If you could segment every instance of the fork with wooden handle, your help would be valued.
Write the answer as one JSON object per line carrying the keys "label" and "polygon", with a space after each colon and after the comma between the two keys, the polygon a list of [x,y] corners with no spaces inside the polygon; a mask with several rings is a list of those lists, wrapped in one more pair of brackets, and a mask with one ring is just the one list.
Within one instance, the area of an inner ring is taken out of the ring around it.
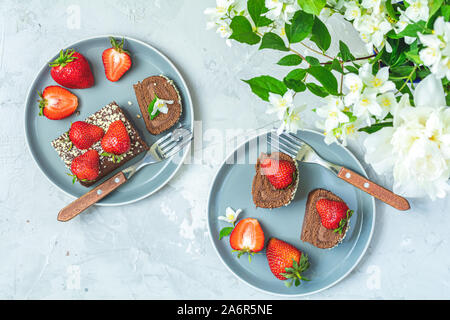
{"label": "fork with wooden handle", "polygon": [[58,220],[65,222],[70,220],[115,190],[129,180],[134,174],[145,166],[159,162],[169,158],[176,154],[189,144],[193,137],[192,131],[180,127],[162,137],[152,145],[145,155],[144,158],[134,165],[130,166],[116,174],[89,192],[77,199],[61,210],[58,215]]}
{"label": "fork with wooden handle", "polygon": [[409,202],[404,198],[396,194],[389,190],[382,187],[359,174],[349,169],[330,162],[320,157],[312,147],[296,136],[290,133],[282,133],[280,136],[275,133],[270,134],[269,144],[274,148],[286,154],[299,161],[318,164],[330,170],[341,179],[349,183],[363,191],[386,203],[399,210],[404,211],[410,209]]}

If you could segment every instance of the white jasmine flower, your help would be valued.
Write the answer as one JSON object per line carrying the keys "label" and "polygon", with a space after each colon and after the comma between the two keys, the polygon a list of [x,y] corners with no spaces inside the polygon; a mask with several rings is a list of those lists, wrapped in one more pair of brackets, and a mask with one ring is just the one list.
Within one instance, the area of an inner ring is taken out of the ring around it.
{"label": "white jasmine flower", "polygon": [[235,212],[231,207],[227,207],[225,212],[225,216],[219,216],[218,219],[221,220],[228,222],[234,225],[239,215],[242,211],[241,209],[237,209]]}
{"label": "white jasmine flower", "polygon": [[380,93],[384,93],[388,91],[395,90],[395,85],[392,81],[388,80],[389,78],[389,67],[384,67],[379,70],[376,75],[372,75],[372,66],[370,63],[366,63],[359,69],[359,74],[364,83],[364,84]]}
{"label": "white jasmine flower", "polygon": [[344,5],[346,9],[344,15],[345,19],[352,21],[360,17],[361,17],[361,10],[359,5],[354,1],[349,1],[349,2],[344,4]]}
{"label": "white jasmine flower", "polygon": [[397,101],[393,92],[388,92],[378,96],[376,99],[382,111],[381,115],[377,117],[377,118],[381,120],[385,118],[392,109],[396,109],[397,107]]}
{"label": "white jasmine flower", "polygon": [[277,133],[280,134],[284,132],[298,133],[297,132],[297,131],[303,128],[303,122],[300,116],[300,113],[304,111],[306,109],[306,105],[300,105],[302,106],[291,107],[286,113],[282,121],[282,125],[278,128]]}
{"label": "white jasmine flower", "polygon": [[204,10],[204,14],[209,16],[214,20],[220,19],[221,18],[225,16],[228,12],[229,8],[233,5],[235,1],[233,0],[216,0],[216,7],[212,8],[208,8]]}
{"label": "white jasmine flower", "polygon": [[417,22],[421,20],[426,21],[427,21],[429,17],[429,13],[428,0],[405,0],[405,2],[409,4],[405,11],[405,15],[411,20],[414,22]]}
{"label": "white jasmine flower", "polygon": [[430,75],[419,83],[414,93],[414,99],[415,107],[409,106],[409,95],[404,95],[398,105],[393,111],[394,120],[392,128],[384,128],[367,137],[364,143],[367,152],[365,158],[379,174],[387,173],[392,170],[394,177],[394,192],[407,196],[414,197],[427,195],[432,199],[445,197],[450,188],[448,181],[450,174],[450,108],[446,105],[444,92],[441,81],[437,79],[434,75]]}
{"label": "white jasmine flower", "polygon": [[350,91],[345,95],[344,99],[344,103],[348,106],[353,104],[360,99],[360,97],[363,87],[363,82],[361,78],[357,75],[352,73],[348,73],[350,74],[345,75],[343,81],[344,79],[344,86]]}
{"label": "white jasmine flower", "polygon": [[230,27],[227,23],[223,22],[221,23],[219,23],[216,32],[220,34],[221,38],[226,38],[226,43],[230,48],[231,46],[231,42],[229,38],[231,36],[232,32],[232,31]]}
{"label": "white jasmine flower", "polygon": [[440,79],[445,77],[450,80],[450,44],[449,46],[450,38],[450,22],[445,22],[444,17],[438,17],[435,22],[433,34],[425,35],[418,33],[421,43],[426,47],[419,52],[420,58],[424,64],[429,67],[431,72]]}
{"label": "white jasmine flower", "polygon": [[377,101],[377,91],[370,89],[366,89],[361,95],[360,99],[355,103],[353,107],[353,111],[354,115],[360,119],[365,121],[369,127],[373,121],[372,116],[379,118],[381,118],[383,111]]}
{"label": "white jasmine flower", "polygon": [[333,136],[333,130],[339,127],[341,124],[349,122],[349,117],[343,112],[345,108],[344,104],[341,98],[333,96],[329,96],[324,99],[327,101],[327,104],[316,109],[316,112],[318,116],[326,119],[317,123],[318,127],[323,129],[326,136]]}
{"label": "white jasmine flower", "polygon": [[165,100],[157,98],[157,100],[155,101],[151,115],[152,116],[154,116],[158,111],[164,114],[167,114],[168,112],[168,108],[167,104],[172,104],[175,102],[172,100]]}
{"label": "white jasmine flower", "polygon": [[287,23],[291,20],[294,15],[294,13],[300,9],[300,7],[297,2],[297,0],[265,0],[265,6],[269,11],[264,14],[267,18],[276,21],[280,22]]}
{"label": "white jasmine flower", "polygon": [[293,103],[293,99],[295,94],[295,91],[288,89],[286,93],[282,96],[273,93],[269,93],[269,102],[271,103],[271,107],[266,111],[267,114],[271,114],[276,113],[279,119],[282,120],[284,119],[286,114],[287,114],[289,109],[294,107]]}
{"label": "white jasmine flower", "polygon": [[[385,19],[383,15],[374,13],[370,15],[368,14],[364,14],[359,18],[355,19],[353,24],[356,30],[360,32],[361,38],[366,44],[368,51],[372,52],[373,48],[374,47],[380,50],[387,44],[388,44],[385,40],[385,36],[389,31],[393,29],[392,25],[389,21]],[[390,46],[385,48],[390,52],[391,49]]]}
{"label": "white jasmine flower", "polygon": [[381,0],[363,0],[361,4],[362,7],[366,9],[372,9],[374,13],[378,14],[380,12]]}

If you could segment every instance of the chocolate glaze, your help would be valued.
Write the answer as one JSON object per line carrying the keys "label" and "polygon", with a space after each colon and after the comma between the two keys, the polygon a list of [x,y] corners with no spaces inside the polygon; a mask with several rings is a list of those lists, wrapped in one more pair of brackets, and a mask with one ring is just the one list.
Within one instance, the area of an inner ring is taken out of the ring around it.
{"label": "chocolate glaze", "polygon": [[343,239],[348,229],[348,224],[345,228],[341,235],[338,233],[326,228],[322,225],[321,220],[316,208],[316,202],[324,198],[335,201],[339,201],[344,202],[341,198],[329,191],[324,189],[315,189],[309,193],[306,205],[302,229],[301,238],[302,241],[308,242],[319,248],[326,249],[332,248],[338,245]]}
{"label": "chocolate glaze", "polygon": [[[275,208],[287,205],[291,202],[295,195],[297,188],[299,179],[298,168],[295,160],[286,154],[277,152],[275,152],[270,155],[262,153],[258,159],[255,167],[256,169],[256,173],[253,180],[252,187],[252,197],[256,207],[267,208]],[[294,163],[297,169],[296,179],[294,183],[290,186],[288,188],[279,190],[274,188],[266,176],[261,173],[260,166],[260,161],[266,158],[270,158],[278,160],[286,160]]]}
{"label": "chocolate glaze", "polygon": [[[110,124],[117,120],[121,120],[124,124],[129,134],[131,143],[130,150],[124,154],[122,160],[115,164],[110,157],[100,156],[103,152],[101,145],[101,140],[97,142],[90,148],[98,151],[100,158],[99,175],[97,179],[92,181],[80,181],[80,184],[87,187],[91,186],[116,169],[132,159],[141,153],[148,150],[149,148],[144,140],[142,139],[137,131],[121,109],[115,102],[112,102],[87,118],[85,122],[99,126],[106,132]],[[75,146],[71,146],[71,143],[68,137],[68,131],[52,141],[52,145],[60,157],[69,169],[74,158],[84,153],[87,150],[78,150]]]}
{"label": "chocolate glaze", "polygon": [[[156,135],[161,133],[167,130],[177,123],[181,116],[182,112],[181,99],[178,91],[171,80],[163,76],[151,76],[138,83],[133,86],[140,109],[147,128],[150,133]],[[174,103],[168,105],[168,114],[160,113],[152,120],[148,111],[148,107],[155,97],[155,94],[161,99],[174,101]]]}

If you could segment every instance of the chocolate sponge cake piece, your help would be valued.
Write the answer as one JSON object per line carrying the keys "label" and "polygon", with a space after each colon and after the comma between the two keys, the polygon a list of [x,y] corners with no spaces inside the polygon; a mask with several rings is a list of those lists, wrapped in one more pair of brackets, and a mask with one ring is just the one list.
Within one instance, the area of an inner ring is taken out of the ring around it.
{"label": "chocolate sponge cake piece", "polygon": [[[181,98],[179,93],[172,80],[169,79],[163,76],[151,76],[136,84],[133,85],[133,86],[140,109],[147,128],[150,133],[156,135],[161,133],[169,129],[175,125],[181,117],[182,111]],[[149,104],[154,100],[155,95],[160,99],[174,101],[174,104],[167,104],[168,110],[167,114],[160,113],[152,120],[148,111]]]}
{"label": "chocolate sponge cake piece", "polygon": [[[256,207],[265,208],[276,208],[288,205],[294,198],[298,185],[299,180],[298,167],[296,161],[286,154],[279,152],[275,152],[269,155],[262,153],[258,159],[256,165],[255,164],[256,173],[253,180],[252,187],[252,195],[253,201]],[[272,185],[269,180],[261,171],[260,162],[268,157],[277,160],[286,160],[294,163],[297,173],[295,182],[285,189],[275,189]]]}
{"label": "chocolate sponge cake piece", "polygon": [[[92,181],[80,181],[81,185],[88,187],[100,180],[141,153],[147,151],[149,147],[139,134],[122,110],[114,101],[101,109],[83,121],[100,127],[104,130],[105,134],[110,124],[115,121],[121,120],[124,124],[130,137],[131,144],[130,149],[123,157],[121,161],[114,163],[111,157],[107,157],[100,155],[104,152],[101,146],[101,141],[96,142],[90,149],[97,150],[100,156],[99,175],[97,179]],[[74,158],[84,153],[87,150],[80,150],[73,146],[69,139],[68,132],[66,132],[51,142],[52,145],[58,154],[70,171],[71,164]]]}
{"label": "chocolate sponge cake piece", "polygon": [[345,202],[339,197],[330,191],[323,189],[315,189],[309,193],[306,205],[301,235],[301,240],[310,243],[315,246],[322,249],[328,249],[337,246],[343,239],[350,225],[345,226],[344,231],[340,234],[324,227],[321,222],[321,219],[316,208],[316,202],[323,198],[335,201]]}

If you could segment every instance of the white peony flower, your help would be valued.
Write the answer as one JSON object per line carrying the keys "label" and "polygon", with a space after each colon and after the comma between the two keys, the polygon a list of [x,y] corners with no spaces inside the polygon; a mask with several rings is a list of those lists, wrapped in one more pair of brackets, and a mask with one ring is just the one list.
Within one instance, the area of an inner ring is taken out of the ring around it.
{"label": "white peony flower", "polygon": [[227,207],[226,209],[225,216],[219,216],[218,219],[221,220],[228,222],[234,225],[239,215],[242,211],[241,209],[237,209],[235,212],[231,207]]}
{"label": "white peony flower", "polygon": [[450,109],[446,105],[444,91],[441,83],[434,75],[430,75],[419,83],[414,93],[414,99],[415,107],[410,107],[408,95],[404,95],[397,107],[392,110],[394,118],[393,127],[384,128],[367,137],[364,143],[367,152],[365,158],[366,162],[370,163],[378,174],[382,174],[393,170],[394,180],[394,192],[407,196],[416,197],[427,195],[432,199],[445,197],[450,188],[448,181],[450,177]]}

